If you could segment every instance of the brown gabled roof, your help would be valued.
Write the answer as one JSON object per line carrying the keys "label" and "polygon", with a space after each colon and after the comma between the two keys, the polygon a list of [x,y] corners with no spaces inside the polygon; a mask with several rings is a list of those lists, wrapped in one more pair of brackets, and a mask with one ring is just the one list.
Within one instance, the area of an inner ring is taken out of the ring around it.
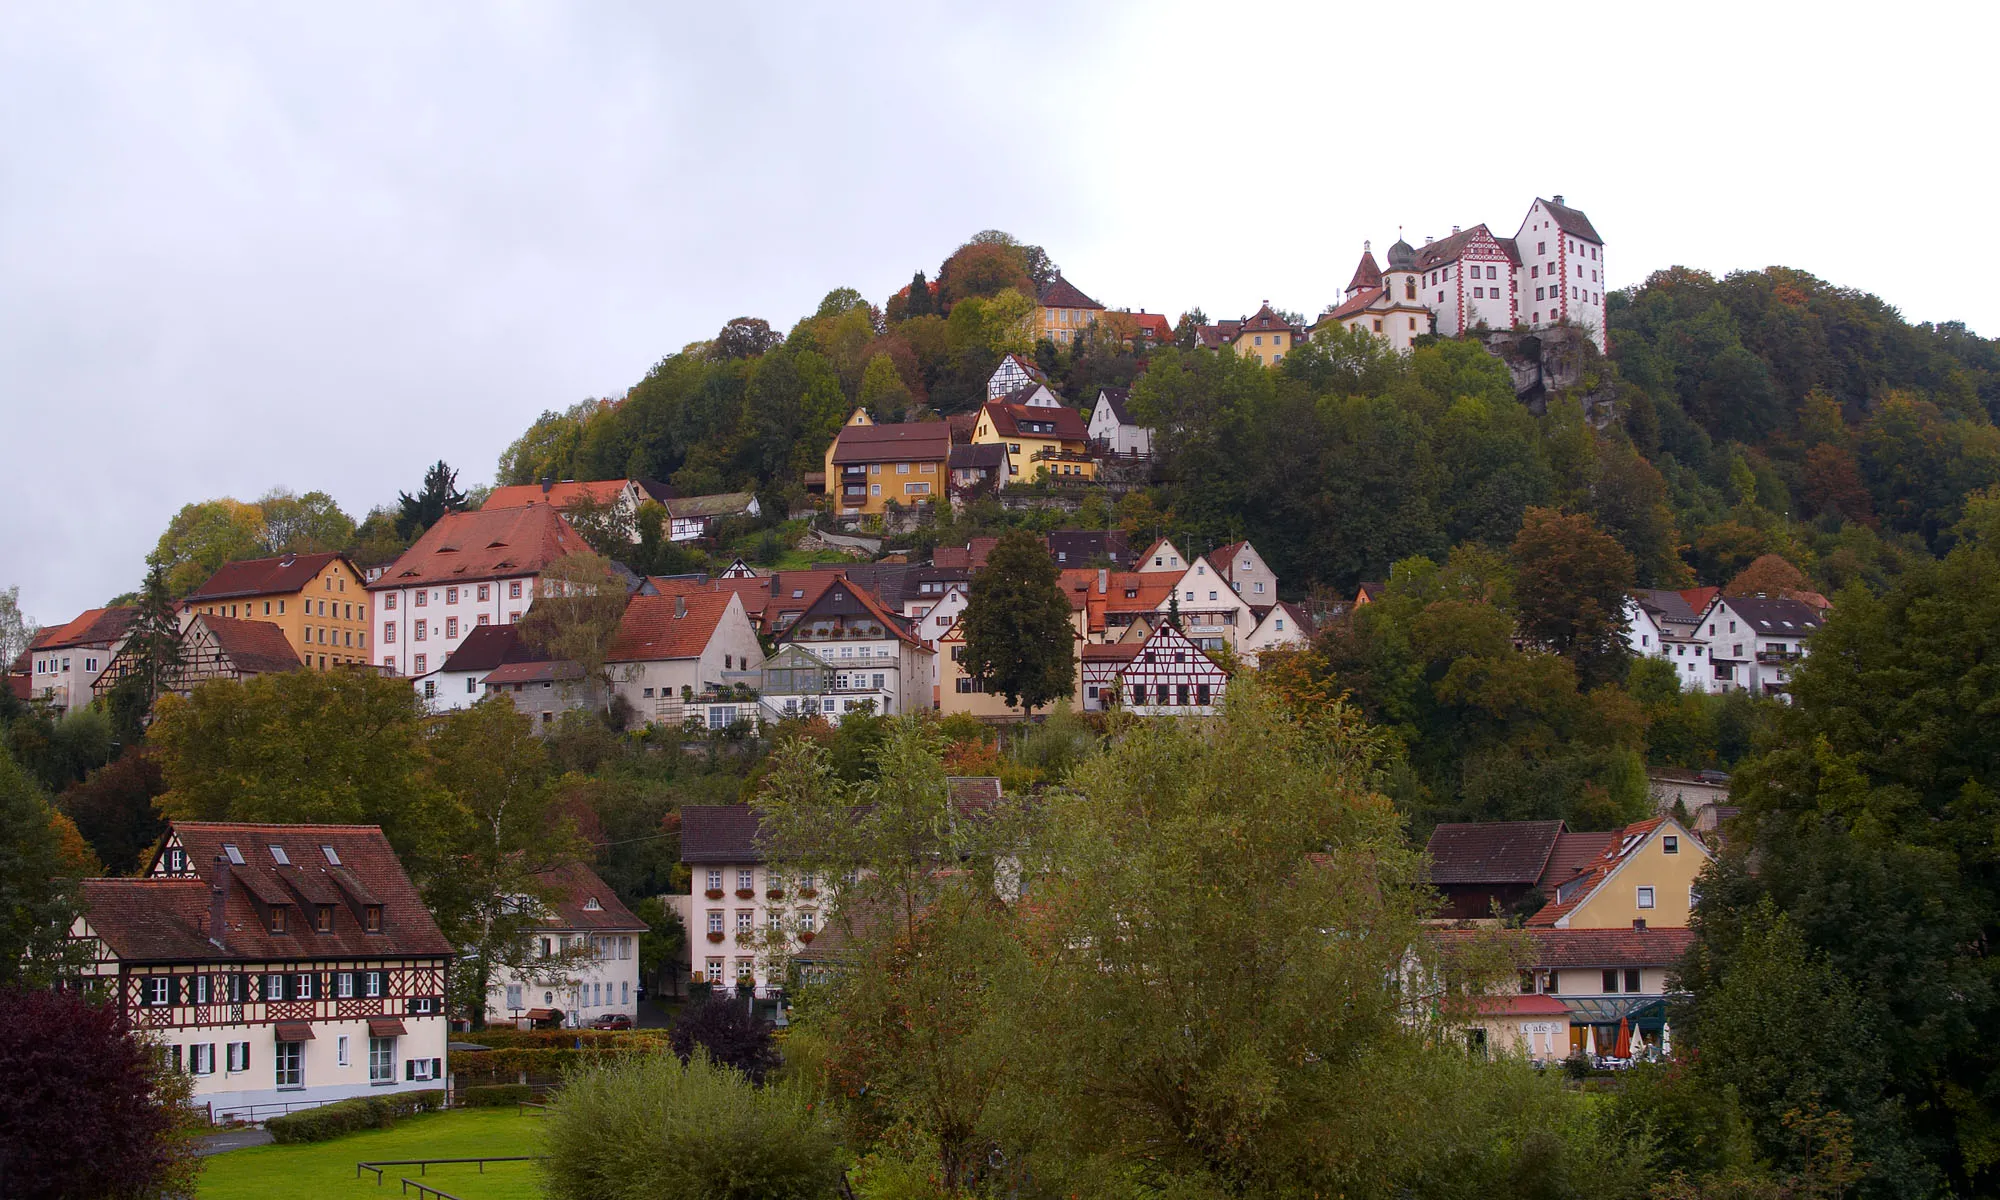
{"label": "brown gabled roof", "polygon": [[1542,875],[1536,882],[1537,888],[1552,899],[1559,884],[1571,878],[1616,842],[1618,835],[1616,831],[1589,832],[1565,832],[1557,840],[1554,850]]}
{"label": "brown gabled roof", "polygon": [[1058,273],[1051,281],[1040,289],[1037,300],[1039,306],[1058,308],[1084,308],[1102,310],[1104,306],[1088,297]]}
{"label": "brown gabled roof", "polygon": [[446,513],[368,587],[371,591],[431,583],[458,583],[470,580],[535,575],[561,557],[588,550],[588,546],[551,504],[535,505]]}
{"label": "brown gabled roof", "polygon": [[588,866],[577,863],[536,874],[537,883],[555,893],[550,903],[554,911],[545,925],[552,929],[600,932],[644,932],[648,926],[627,908],[610,887]]}
{"label": "brown gabled roof", "polygon": [[1491,237],[1490,232],[1484,224],[1480,224],[1425,245],[1417,251],[1416,269],[1425,271],[1446,265],[1459,259],[1462,255],[1467,244],[1481,234]]}
{"label": "brown gabled roof", "polygon": [[949,428],[943,420],[916,423],[853,425],[843,426],[836,437],[833,458],[834,465],[913,461],[944,461],[948,459],[951,440]]}
{"label": "brown gabled roof", "polygon": [[1242,322],[1237,320],[1225,320],[1213,325],[1198,326],[1196,330],[1197,343],[1201,346],[1213,349],[1234,341],[1240,330]]}
{"label": "brown gabled roof", "polygon": [[475,626],[446,658],[438,670],[443,673],[486,672],[510,662],[540,661],[541,653],[526,645],[520,637],[518,624]]}
{"label": "brown gabled roof", "polygon": [[1292,325],[1273,310],[1269,304],[1265,302],[1255,314],[1239,323],[1237,334],[1239,338],[1242,334],[1278,331],[1293,331]]}
{"label": "brown gabled roof", "polygon": [[902,617],[891,612],[870,589],[856,585],[844,570],[837,573],[821,590],[820,594],[807,602],[799,620],[787,628],[780,636],[781,641],[793,641],[795,632],[815,607],[825,602],[829,594],[837,600],[841,594],[851,595],[858,605],[884,627],[887,632],[898,640],[913,645],[921,646],[922,642],[909,628]]}
{"label": "brown gabled roof", "polygon": [[[1693,944],[1693,932],[1684,928],[1663,928],[1643,930],[1615,929],[1529,929],[1531,965],[1543,969],[1570,969],[1665,966],[1678,962]],[[1435,928],[1430,934],[1440,945],[1482,942],[1494,936],[1489,930],[1462,928]]]}
{"label": "brown gabled roof", "polygon": [[1115,420],[1122,425],[1130,425],[1134,424],[1129,415],[1127,405],[1129,401],[1130,389],[1121,387],[1105,387],[1100,389],[1099,399],[1108,405]]}
{"label": "brown gabled roof", "polygon": [[950,440],[954,447],[970,443],[978,422],[979,414],[977,408],[961,413],[948,414],[944,420],[950,432]]}
{"label": "brown gabled roof", "polygon": [[681,809],[681,861],[690,864],[758,863],[765,860],[759,816],[753,806],[742,804],[727,805],[684,805]]}
{"label": "brown gabled roof", "polygon": [[[313,960],[445,956],[452,952],[380,829],[375,826],[183,822],[172,825],[167,834],[186,851],[191,875],[87,880],[82,884],[87,917],[93,931],[124,962]],[[219,937],[209,928],[210,880],[226,867],[229,888]],[[271,933],[270,902],[292,905],[287,934]],[[331,933],[315,932],[312,907],[326,902],[334,908]],[[366,933],[364,905],[382,905],[382,931]],[[224,846],[236,846],[245,863],[230,866]],[[279,864],[269,850],[273,844],[284,850],[291,865]],[[330,862],[321,847],[331,845],[340,864]]]}
{"label": "brown gabled roof", "polygon": [[[1088,431],[1080,415],[1068,406],[1033,406],[996,400],[987,402],[983,409],[998,435],[1004,438],[1017,437],[1052,438],[1068,441],[1088,441]],[[1027,432],[1020,427],[1027,422],[1053,426],[1049,432]]]}
{"label": "brown gabled roof", "polygon": [[553,484],[545,491],[541,484],[511,485],[494,488],[482,505],[482,510],[546,504],[559,510],[566,509],[586,499],[601,505],[616,504],[628,485],[627,479],[598,481],[566,481]]}
{"label": "brown gabled roof", "polygon": [[615,638],[605,660],[609,662],[638,662],[698,658],[705,652],[736,596],[734,591],[710,590],[634,596],[628,603]]}
{"label": "brown gabled roof", "polygon": [[1135,572],[1110,572],[1105,595],[1105,610],[1113,613],[1153,612],[1168,599],[1179,583],[1180,573],[1169,571]]}
{"label": "brown gabled roof", "polygon": [[127,605],[90,609],[63,625],[42,630],[30,644],[30,652],[85,646],[109,646],[123,638],[137,616],[137,607]]}
{"label": "brown gabled roof", "polygon": [[[336,560],[346,561],[345,556],[337,553],[287,555],[226,563],[184,599],[189,604],[247,596],[297,593],[318,577],[319,573]],[[363,575],[350,561],[347,566],[359,579]]]}
{"label": "brown gabled roof", "polygon": [[202,614],[194,618],[208,629],[218,647],[236,671],[245,674],[274,674],[303,669],[300,655],[291,645],[282,627],[262,621],[221,617],[210,614]]}
{"label": "brown gabled roof", "polygon": [[1430,880],[1434,885],[1475,884],[1531,884],[1541,877],[1564,826],[1560,820],[1441,824],[1433,831],[1425,850],[1431,859]]}
{"label": "brown gabled roof", "polygon": [[1577,872],[1566,877],[1551,879],[1552,887],[1544,889],[1549,903],[1529,918],[1528,925],[1535,927],[1552,927],[1582,904],[1624,860],[1625,856],[1634,851],[1666,820],[1657,817],[1629,825],[1612,833],[1601,851],[1581,864]]}
{"label": "brown gabled roof", "polygon": [[1383,279],[1382,272],[1370,250],[1365,249],[1355,272],[1347,286],[1347,290],[1380,288]]}
{"label": "brown gabled roof", "polygon": [[1383,297],[1383,289],[1379,284],[1348,299],[1323,316],[1321,320],[1341,320],[1366,310]]}
{"label": "brown gabled roof", "polygon": [[965,469],[980,469],[996,471],[1005,466],[1007,461],[1007,452],[1004,444],[997,442],[952,446],[948,467],[954,471]]}
{"label": "brown gabled roof", "polygon": [[1559,228],[1564,232],[1601,246],[1602,240],[1587,217],[1582,212],[1550,200],[1542,199],[1541,203],[1548,209]]}

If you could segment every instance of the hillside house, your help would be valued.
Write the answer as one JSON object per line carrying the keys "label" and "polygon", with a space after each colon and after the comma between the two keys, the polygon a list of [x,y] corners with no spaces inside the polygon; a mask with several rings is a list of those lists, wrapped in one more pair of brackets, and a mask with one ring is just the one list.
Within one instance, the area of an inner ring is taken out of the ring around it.
{"label": "hillside house", "polygon": [[682,917],[687,933],[690,977],[719,987],[747,983],[759,997],[782,994],[786,956],[817,937],[832,899],[812,875],[794,876],[770,868],[758,814],[748,805],[684,805],[681,810],[681,861],[691,868],[691,894],[666,897]]}
{"label": "hillside house", "polygon": [[825,457],[826,486],[836,516],[880,515],[891,499],[906,507],[935,502],[943,491],[951,450],[949,429],[943,421],[879,425],[863,409],[857,408],[829,446]]}
{"label": "hillside house", "polygon": [[1116,676],[1121,707],[1139,716],[1163,716],[1214,715],[1226,689],[1229,675],[1194,644],[1186,635],[1168,623],[1155,628],[1138,652]]}
{"label": "hillside house", "polygon": [[91,954],[81,982],[116,1006],[129,1026],[158,1038],[173,1065],[193,1077],[194,1101],[218,1121],[231,1117],[253,1120],[331,1100],[443,1086],[447,1054],[446,975],[453,954],[380,829],[374,826],[284,825],[177,822],[171,824],[141,877],[83,881],[83,911],[71,928]]}
{"label": "hillside house", "polygon": [[1046,388],[1020,389],[983,406],[973,434],[973,445],[1004,444],[1008,457],[1007,471],[1000,482],[1085,482],[1096,477],[1096,461],[1090,452],[1088,430],[1079,414],[1058,402]]}
{"label": "hillside house", "polygon": [[835,671],[835,691],[841,694],[840,714],[858,708],[862,699],[873,700],[873,711],[885,715],[898,715],[932,707],[934,650],[921,642],[900,617],[893,614],[873,594],[839,574],[805,609],[776,636],[779,649],[793,645],[818,657]]}
{"label": "hillside house", "polygon": [[487,1019],[515,1021],[525,1028],[538,1022],[559,1021],[570,1029],[585,1026],[598,1017],[612,1014],[635,1015],[639,978],[639,941],[649,928],[627,908],[596,873],[579,863],[538,874],[535,884],[549,896],[517,896],[517,905],[535,908],[540,917],[517,966],[502,965],[491,976],[486,1001]]}
{"label": "hillside house", "polygon": [[654,489],[647,486],[647,480],[546,481],[536,484],[500,486],[493,489],[482,504],[481,511],[544,504],[561,513],[577,510],[597,510],[608,514],[630,531],[630,540],[636,545],[640,539],[636,524],[638,506],[653,497]]}
{"label": "hillside house", "polygon": [[98,692],[95,686],[122,646],[138,611],[134,605],[89,609],[65,624],[40,630],[22,657],[28,698],[47,705],[55,715],[61,716],[73,708],[86,707]]}
{"label": "hillside house", "polygon": [[1038,290],[1034,320],[1034,335],[1037,340],[1046,338],[1058,344],[1067,344],[1082,336],[1085,331],[1097,322],[1105,307],[1083,293],[1059,274]]}
{"label": "hillside house", "polygon": [[[629,602],[605,661],[615,694],[624,698],[643,721],[678,727],[688,715],[708,715],[699,698],[716,693],[764,658],[763,647],[738,595],[730,590],[634,596]],[[684,698],[695,701],[697,712],[684,706]]]}
{"label": "hillside house", "polygon": [[184,599],[183,611],[269,623],[281,629],[304,665],[316,669],[369,663],[369,601],[362,573],[345,555],[330,554],[288,555],[227,563]]}
{"label": "hillside house", "polygon": [[754,518],[761,515],[761,505],[753,492],[738,492],[703,496],[671,499],[665,502],[670,518],[669,538],[675,542],[694,541],[712,536],[717,523],[730,518]]}
{"label": "hillside house", "polygon": [[1717,595],[1700,617],[1698,637],[1702,640],[1709,669],[1704,678],[1705,690],[1721,693],[1740,689],[1767,696],[1785,696],[1789,690],[1792,668],[1808,654],[1810,638],[1824,623],[1824,611],[1800,599]]}
{"label": "hillside house", "polygon": [[1130,388],[1101,388],[1092,409],[1088,424],[1088,433],[1093,445],[1105,454],[1132,457],[1146,457],[1152,453],[1153,430],[1138,423],[1131,417],[1129,408]]}

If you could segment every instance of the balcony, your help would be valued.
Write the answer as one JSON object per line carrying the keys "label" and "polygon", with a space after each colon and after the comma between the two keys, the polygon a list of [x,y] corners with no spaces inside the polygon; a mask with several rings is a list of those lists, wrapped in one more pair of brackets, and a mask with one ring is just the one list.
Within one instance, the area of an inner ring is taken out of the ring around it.
{"label": "balcony", "polygon": [[1757,664],[1771,666],[1782,666],[1794,664],[1801,660],[1803,656],[1799,651],[1759,651],[1756,656]]}

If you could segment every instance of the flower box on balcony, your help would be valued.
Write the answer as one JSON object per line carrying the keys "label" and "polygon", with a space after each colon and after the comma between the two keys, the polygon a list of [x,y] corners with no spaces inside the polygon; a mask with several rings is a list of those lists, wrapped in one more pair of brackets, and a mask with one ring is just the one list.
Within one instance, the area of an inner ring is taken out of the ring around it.
{"label": "flower box on balcony", "polygon": [[748,888],[740,888],[736,890],[736,898],[745,900],[754,899],[755,895],[754,889]]}
{"label": "flower box on balcony", "polygon": [[724,939],[724,934],[720,931],[710,930],[707,934],[707,940],[712,943],[721,943]]}
{"label": "flower box on balcony", "polygon": [[770,900],[783,900],[785,893],[783,888],[772,888],[767,890],[766,894],[766,898]]}
{"label": "flower box on balcony", "polygon": [[724,894],[723,890],[718,888],[710,888],[705,891],[705,897],[710,900],[718,900],[723,898]]}
{"label": "flower box on balcony", "polygon": [[803,944],[811,944],[816,936],[813,930],[802,930],[797,935],[799,941]]}
{"label": "flower box on balcony", "polygon": [[805,899],[815,898],[818,894],[816,889],[812,887],[802,887],[799,892],[800,898]]}

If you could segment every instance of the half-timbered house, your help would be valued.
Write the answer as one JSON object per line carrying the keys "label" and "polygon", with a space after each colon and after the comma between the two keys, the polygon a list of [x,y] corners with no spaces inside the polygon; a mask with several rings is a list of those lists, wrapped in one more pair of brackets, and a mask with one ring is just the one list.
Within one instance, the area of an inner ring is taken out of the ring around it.
{"label": "half-timbered house", "polygon": [[1140,716],[1178,715],[1214,715],[1227,687],[1229,675],[1180,630],[1170,623],[1155,628],[1130,663],[1119,672],[1116,694],[1126,710]]}
{"label": "half-timbered house", "polygon": [[337,1099],[443,1086],[447,1037],[446,978],[452,952],[379,827],[178,822],[170,825],[143,876],[83,881],[84,911],[71,930],[91,951],[82,984],[116,1004],[128,1025],[155,1038],[171,1061],[194,1078],[194,1100],[219,1121],[233,1116],[255,1120]]}

